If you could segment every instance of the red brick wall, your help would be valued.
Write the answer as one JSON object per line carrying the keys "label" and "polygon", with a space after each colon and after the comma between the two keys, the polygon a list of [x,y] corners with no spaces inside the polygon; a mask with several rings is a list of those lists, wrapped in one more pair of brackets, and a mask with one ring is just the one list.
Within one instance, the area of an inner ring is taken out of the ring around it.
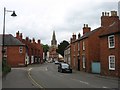
{"label": "red brick wall", "polygon": [[[115,35],[115,48],[111,49],[108,48],[108,36],[104,37],[101,37],[100,40],[100,55],[101,69],[101,74],[103,75],[114,76],[118,76],[118,65],[119,55],[118,54],[120,51],[118,48],[119,48],[118,42],[119,44],[118,39],[118,35]],[[115,70],[109,70],[109,58],[108,60],[109,56],[110,55],[115,55]]]}
{"label": "red brick wall", "polygon": [[21,66],[22,63],[24,66],[25,62],[25,53],[26,55],[25,51],[26,53],[25,49],[26,50],[24,46],[23,49],[23,53],[19,53],[19,46],[8,46],[7,49],[7,64],[13,67]]}
{"label": "red brick wall", "polygon": [[[81,63],[80,67],[81,69],[80,70],[88,72],[90,72],[90,67],[89,62],[90,64],[89,59],[89,47],[88,38],[81,40],[80,43],[80,65]],[[83,55],[85,55],[86,67],[84,70],[83,66],[83,58],[82,60]],[[83,50],[83,40],[85,44],[85,50]]]}

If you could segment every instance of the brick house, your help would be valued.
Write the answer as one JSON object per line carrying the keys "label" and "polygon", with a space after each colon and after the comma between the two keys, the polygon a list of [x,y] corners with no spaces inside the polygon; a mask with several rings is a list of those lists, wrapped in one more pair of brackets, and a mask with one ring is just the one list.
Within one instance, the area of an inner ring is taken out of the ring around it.
{"label": "brick house", "polygon": [[[10,34],[6,34],[4,38],[5,43],[4,41],[5,48],[4,46],[5,52],[4,57],[8,65],[10,65],[12,67],[25,66],[26,65],[25,61],[27,53],[26,52],[26,48],[25,44],[24,44]],[[0,40],[0,45],[2,48],[2,40]],[[2,38],[2,35],[0,35],[0,38]]]}
{"label": "brick house", "polygon": [[43,50],[42,45],[39,39],[38,41],[37,42],[36,44],[34,37],[32,40],[27,37],[26,38],[26,39],[21,38],[23,37],[21,32],[20,34],[19,31],[16,33],[16,38],[26,45],[28,49],[27,50],[29,59],[27,63],[28,64],[39,63],[43,63]]}
{"label": "brick house", "polygon": [[[83,35],[82,37],[79,33],[78,35],[78,39],[75,38],[75,41],[74,39],[71,40],[74,40],[71,44],[71,53],[73,52],[73,54],[71,54],[72,60],[72,63],[75,63],[73,64],[75,69],[80,70],[87,72],[91,72],[91,66],[92,62],[98,62],[100,61],[99,56],[99,36],[98,38],[101,28],[98,28],[92,31],[91,30],[90,26],[89,28],[87,24],[84,24],[83,31]],[[73,38],[77,36],[75,35],[73,35]]]}
{"label": "brick house", "polygon": [[[118,76],[118,75],[120,76],[119,72],[120,68],[120,21],[118,16],[117,15],[117,11],[111,11],[111,16],[107,15],[107,17],[104,12],[101,18],[102,20],[101,25],[104,26],[102,33],[100,35],[100,54],[101,70],[101,74],[103,75],[114,76]],[[109,24],[108,22],[109,20]]]}
{"label": "brick house", "polygon": [[[91,29],[92,28],[88,27],[88,24],[84,24],[83,31],[83,35],[82,37],[79,33],[78,36],[77,40],[76,37],[76,36],[77,35],[73,34],[71,40],[70,39],[71,60],[71,66],[75,69],[87,72],[92,72],[92,69],[94,69],[94,67],[92,67],[92,63],[97,62],[101,63],[100,64],[100,74],[105,75],[118,76],[118,74],[120,75],[118,71],[120,70],[120,57],[117,55],[120,55],[120,46],[119,48],[120,42],[120,21],[116,11],[111,11],[111,15],[110,17],[108,12],[102,12],[101,21],[101,26],[91,31]],[[114,45],[111,49],[110,45]]]}

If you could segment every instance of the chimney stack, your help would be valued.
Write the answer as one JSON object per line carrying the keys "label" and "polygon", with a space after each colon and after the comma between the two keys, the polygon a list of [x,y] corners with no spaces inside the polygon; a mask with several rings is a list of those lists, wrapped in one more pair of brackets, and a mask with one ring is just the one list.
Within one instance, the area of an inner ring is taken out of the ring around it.
{"label": "chimney stack", "polygon": [[19,30],[16,34],[16,38],[19,39]]}
{"label": "chimney stack", "polygon": [[39,38],[38,43],[39,45],[41,42]]}
{"label": "chimney stack", "polygon": [[22,41],[22,33],[20,33],[20,38]]}
{"label": "chimney stack", "polygon": [[33,43],[35,43],[35,38],[33,38]]}
{"label": "chimney stack", "polygon": [[120,19],[119,18],[117,15],[117,11],[111,11],[111,16],[109,16],[109,12],[102,12],[101,21],[101,26],[106,27],[107,27],[113,23],[114,22]]}
{"label": "chimney stack", "polygon": [[29,39],[30,38],[26,37],[26,41],[29,41]]}
{"label": "chimney stack", "polygon": [[78,40],[81,36],[81,35],[79,32],[78,36]]}
{"label": "chimney stack", "polygon": [[73,40],[76,40],[76,34],[73,33],[72,37],[73,35]]}
{"label": "chimney stack", "polygon": [[83,36],[86,32],[87,33],[91,31],[91,29],[89,26],[88,28],[88,24],[84,24],[83,31]]}

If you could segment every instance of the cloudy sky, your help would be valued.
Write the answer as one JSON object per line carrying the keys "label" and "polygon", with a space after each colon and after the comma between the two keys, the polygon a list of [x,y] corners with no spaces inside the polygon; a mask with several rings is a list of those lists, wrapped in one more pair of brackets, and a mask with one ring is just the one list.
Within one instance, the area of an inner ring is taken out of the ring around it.
{"label": "cloudy sky", "polygon": [[92,30],[100,26],[100,21],[101,13],[106,11],[117,10],[118,10],[118,1],[120,0],[0,0],[0,33],[2,33],[3,27],[3,16],[4,8],[5,6],[7,10],[15,10],[17,15],[17,17],[13,17],[9,16],[12,14],[10,12],[6,12],[6,32],[15,36],[16,32],[19,31],[22,33],[24,38],[28,36],[30,38],[41,39],[41,42],[44,44],[50,44],[52,37],[53,30],[55,30],[56,34],[56,39],[57,37],[58,45],[61,41],[65,40],[69,41],[73,33],[74,33],[78,34],[80,31],[81,35],[82,33],[83,24],[88,24],[92,29]]}

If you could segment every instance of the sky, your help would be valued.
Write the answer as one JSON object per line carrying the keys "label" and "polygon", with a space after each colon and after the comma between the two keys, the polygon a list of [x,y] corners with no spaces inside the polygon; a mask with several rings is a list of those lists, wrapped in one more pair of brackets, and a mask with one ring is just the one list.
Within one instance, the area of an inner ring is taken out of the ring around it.
{"label": "sky", "polygon": [[84,24],[88,24],[91,28],[91,30],[95,30],[93,29],[100,27],[101,22],[100,24],[101,13],[106,11],[109,12],[113,10],[119,11],[118,10],[118,1],[120,0],[0,0],[0,34],[2,34],[3,30],[3,18],[4,8],[5,6],[7,10],[15,10],[17,17],[11,17],[11,12],[6,12],[5,17],[6,18],[5,25],[5,33],[7,34],[11,34],[14,36],[15,36],[17,31],[18,31],[23,34],[23,38],[29,37],[30,39],[35,38],[35,40],[36,40],[40,39],[42,44],[46,44],[50,45],[51,43],[52,36],[53,32],[54,29],[55,31],[56,37],[58,44],[64,40],[69,41],[72,36],[72,35],[74,32],[77,36],[80,32],[82,36],[82,29]]}

